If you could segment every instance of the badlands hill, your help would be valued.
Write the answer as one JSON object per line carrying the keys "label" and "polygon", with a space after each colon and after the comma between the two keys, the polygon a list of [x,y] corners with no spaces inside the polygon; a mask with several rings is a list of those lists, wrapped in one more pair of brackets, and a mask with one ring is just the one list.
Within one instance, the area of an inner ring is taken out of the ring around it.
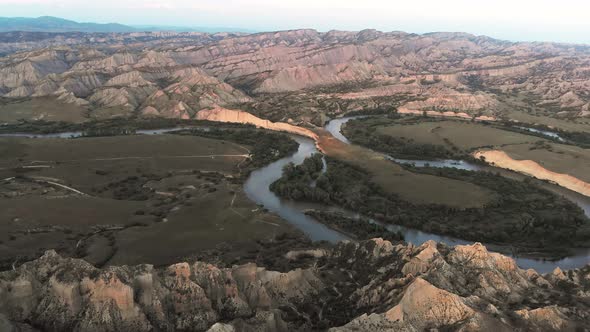
{"label": "badlands hill", "polygon": [[581,118],[590,115],[590,46],[545,43],[514,43],[461,33],[435,33],[422,35],[368,30],[357,32],[333,31],[322,33],[312,30],[295,30],[246,35],[222,33],[214,34],[169,32],[105,34],[64,33],[0,33],[0,52],[8,55],[0,59],[0,94],[5,104],[32,98],[48,97],[79,106],[87,117],[128,115],[194,118],[198,111],[215,106],[235,106],[271,120],[321,123],[324,115],[336,115],[344,112],[380,110],[395,107],[413,111],[442,111],[465,112],[472,116],[511,117],[515,111],[552,117]]}
{"label": "badlands hill", "polygon": [[161,269],[149,265],[113,267],[98,269],[81,260],[64,258],[52,251],[11,271],[0,273],[0,328],[4,331],[31,331],[35,328],[50,331],[300,331],[318,330],[343,331],[422,331],[426,330],[495,331],[580,331],[590,329],[590,266],[565,273],[558,269],[547,275],[519,269],[513,260],[499,254],[490,253],[481,245],[448,247],[431,241],[417,247],[375,239],[357,243],[341,243],[335,249],[289,252],[284,259],[301,268],[280,272],[251,264],[228,267],[219,267],[203,262],[179,263]]}

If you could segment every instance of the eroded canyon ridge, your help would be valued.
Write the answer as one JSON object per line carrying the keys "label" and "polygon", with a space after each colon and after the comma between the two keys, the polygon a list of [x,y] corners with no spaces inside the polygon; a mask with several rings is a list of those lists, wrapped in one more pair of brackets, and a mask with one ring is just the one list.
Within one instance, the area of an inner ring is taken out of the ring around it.
{"label": "eroded canyon ridge", "polygon": [[342,243],[331,250],[290,251],[285,258],[293,262],[306,261],[301,268],[278,273],[251,263],[223,269],[203,262],[181,263],[158,269],[150,265],[111,267],[100,270],[82,260],[63,258],[51,250],[37,260],[1,275],[0,326],[4,331],[31,331],[31,325],[50,331],[263,331],[324,330],[332,326],[331,331],[416,331],[431,330],[490,331],[575,331],[588,329],[588,298],[590,274],[589,268],[572,270],[565,273],[558,269],[545,276],[519,269],[512,259],[488,252],[481,244],[449,247],[430,241],[419,247],[393,244],[380,238],[356,243]]}
{"label": "eroded canyon ridge", "polygon": [[[10,99],[48,96],[80,106],[81,116],[97,118],[119,114],[159,115],[168,117],[191,118],[201,109],[217,106],[237,106],[271,120],[289,120],[321,124],[324,115],[354,111],[397,107],[408,110],[465,112],[470,115],[520,118],[526,114],[568,117],[583,117],[589,115],[590,63],[590,48],[586,46],[545,43],[514,43],[461,33],[436,33],[420,35],[397,32],[383,33],[372,29],[359,32],[296,30],[249,35],[185,33],[139,33],[117,34],[51,33],[12,32],[0,34],[0,54],[4,53],[0,69],[0,95]],[[50,114],[36,114],[42,118]]]}
{"label": "eroded canyon ridge", "polygon": [[[570,198],[589,194],[590,96],[590,46],[549,43],[515,43],[461,33],[408,34],[403,32],[297,30],[254,34],[222,33],[80,33],[0,32],[0,133],[78,131],[87,137],[75,139],[0,137],[0,248],[0,306],[0,331],[421,331],[425,330],[496,331],[590,331],[590,265],[544,273],[519,268],[514,259],[491,251],[477,241],[488,241],[504,252],[559,259],[588,249],[590,234],[587,215]],[[344,216],[307,209],[299,218],[322,217],[328,231],[354,240],[333,244],[310,241],[278,213],[266,209],[243,189],[250,174],[297,152],[302,156],[298,166],[285,163],[283,177],[276,175],[272,197],[329,204],[363,213],[382,222],[464,239],[473,244],[452,246],[431,241],[416,246],[403,241],[403,234]],[[486,160],[513,172],[483,172],[403,166],[396,153],[409,158],[467,160],[483,168]],[[346,129],[351,145],[322,128],[330,117],[370,114],[385,116],[354,120]],[[296,142],[279,131],[314,139],[302,149],[317,149],[325,155],[299,152]],[[192,126],[170,134],[146,135],[162,126]],[[553,130],[551,137],[532,131]],[[576,256],[576,262],[589,256],[583,253]],[[534,180],[529,175],[561,185]]]}

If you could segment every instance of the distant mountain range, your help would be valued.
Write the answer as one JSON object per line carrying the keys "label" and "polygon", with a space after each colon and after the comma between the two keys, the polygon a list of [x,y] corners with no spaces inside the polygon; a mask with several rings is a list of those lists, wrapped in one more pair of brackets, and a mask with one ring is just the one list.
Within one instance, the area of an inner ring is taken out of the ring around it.
{"label": "distant mountain range", "polygon": [[132,32],[137,30],[132,27],[114,23],[105,24],[89,23],[79,23],[74,21],[48,16],[33,18],[15,17],[17,18],[0,18],[0,31],[4,32],[11,31],[29,31],[52,32],[71,32],[75,31],[82,32]]}
{"label": "distant mountain range", "polygon": [[199,32],[205,32],[209,33],[222,32],[255,32],[243,29],[218,27],[188,27],[151,25],[131,26],[115,23],[100,24],[98,23],[83,23],[50,16],[45,16],[36,18],[16,17],[0,17],[0,32],[17,31],[40,32],[86,32],[90,33],[99,32],[128,32],[151,31]]}
{"label": "distant mountain range", "polygon": [[146,25],[138,25],[132,27],[137,31],[163,31],[186,32],[193,32],[216,33],[220,32],[239,33],[255,33],[260,31],[253,30],[237,28],[227,27],[194,27],[172,26]]}
{"label": "distant mountain range", "polygon": [[22,32],[0,32],[0,60],[0,98],[19,98],[54,97],[95,110],[119,108],[138,115],[194,118],[199,111],[213,107],[245,107],[258,116],[274,121],[306,121],[322,125],[325,117],[355,111],[399,109],[408,113],[439,112],[459,113],[463,116],[501,117],[515,110],[565,118],[590,118],[590,46],[547,43],[516,43],[463,33],[431,33],[422,35],[400,32],[381,32],[376,30],[319,32],[311,29],[247,34],[230,34],[136,32],[132,34],[69,32],[56,33]]}

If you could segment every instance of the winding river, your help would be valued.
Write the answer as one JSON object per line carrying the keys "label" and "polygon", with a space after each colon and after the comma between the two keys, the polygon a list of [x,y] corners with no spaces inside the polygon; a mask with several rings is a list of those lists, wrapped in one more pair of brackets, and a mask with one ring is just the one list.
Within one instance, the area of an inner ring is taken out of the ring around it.
{"label": "winding river", "polygon": [[[558,267],[562,269],[571,269],[581,267],[590,263],[590,249],[581,249],[576,251],[575,255],[556,261],[549,261],[518,257],[513,257],[521,268],[532,268],[542,273],[547,273]],[[446,167],[455,168],[473,171],[490,171],[495,172],[507,177],[519,180],[526,178],[524,175],[498,168],[470,163],[462,160],[438,160],[434,161],[420,160],[412,160],[400,159],[385,155],[386,158],[400,164],[412,164],[417,167],[431,166],[432,167]],[[419,245],[429,240],[433,240],[439,242],[443,242],[450,245],[465,244],[469,244],[474,242],[447,236],[443,236],[396,225],[382,224],[392,231],[401,231],[404,235],[406,241],[415,245]],[[541,181],[536,181],[536,183],[544,188],[564,197],[572,201],[581,207],[584,211],[586,216],[590,217],[590,197],[585,196],[558,186]],[[356,116],[354,117],[345,117],[332,120],[325,127],[334,137],[347,144],[351,143],[341,132],[341,126],[350,120],[361,117]],[[493,245],[484,243],[488,249],[493,250],[498,247]]]}
{"label": "winding river", "polygon": [[[45,134],[35,134],[23,132],[11,133],[4,133],[0,134],[0,137],[31,138],[65,138],[63,139],[72,138],[79,138],[84,136],[84,131],[72,131],[70,132],[64,132]],[[189,129],[196,129],[205,131],[209,131],[209,127],[169,127],[171,128],[151,129],[144,129],[135,131],[134,134],[147,135],[157,135],[169,133],[175,131]]]}
{"label": "winding river", "polygon": [[300,203],[293,201],[281,199],[270,190],[268,187],[282,176],[282,170],[285,165],[291,162],[297,165],[301,164],[304,159],[317,152],[314,141],[310,139],[297,136],[292,136],[299,144],[298,151],[289,157],[283,158],[251,173],[244,186],[244,191],[250,199],[263,206],[270,211],[280,216],[301,230],[314,241],[326,241],[335,242],[348,239],[345,235],[335,231],[318,222],[313,218],[305,214],[304,211],[315,206],[311,204]]}
{"label": "winding river", "polygon": [[[299,143],[299,148],[293,155],[281,159],[251,173],[244,185],[244,191],[250,199],[286,220],[302,231],[314,241],[322,241],[337,242],[343,240],[350,240],[347,236],[324,225],[304,213],[307,209],[317,209],[325,211],[337,211],[360,220],[361,216],[357,213],[334,207],[311,203],[298,202],[281,199],[270,190],[269,186],[281,177],[283,167],[291,162],[297,165],[302,163],[304,159],[318,152],[314,141],[308,138],[292,135],[293,139]],[[590,249],[578,251],[575,255],[556,261],[546,261],[527,258],[514,257],[518,265],[522,268],[532,268],[541,273],[548,273],[558,266],[565,270],[584,266],[590,262]],[[390,230],[402,232],[407,242],[419,245],[429,240],[445,243],[449,245],[470,244],[474,242],[447,236],[443,236],[395,225],[381,224]],[[491,167],[481,166],[458,160],[452,160],[430,161],[397,159],[389,157],[392,161],[400,163],[411,163],[418,167],[428,165],[438,167],[452,167],[471,170],[493,170],[514,178],[522,178],[522,175]],[[557,186],[546,184],[552,190],[572,200],[581,206],[590,217],[590,198],[583,196]],[[0,134],[0,137],[59,138],[70,138],[82,136],[82,132],[65,132],[53,134],[37,135],[28,133]],[[326,125],[326,129],[335,137],[345,143],[351,144],[341,133],[341,126],[354,117],[333,119]],[[149,130],[142,130],[135,132],[139,134],[152,135],[163,134],[187,128],[183,127]],[[494,250],[494,245],[486,245],[490,250]]]}
{"label": "winding river", "polygon": [[537,129],[528,127],[519,126],[515,127],[517,128],[535,133],[536,133],[553,138],[557,139],[558,141],[565,142],[565,139],[564,139],[558,134],[554,132],[550,131]]}

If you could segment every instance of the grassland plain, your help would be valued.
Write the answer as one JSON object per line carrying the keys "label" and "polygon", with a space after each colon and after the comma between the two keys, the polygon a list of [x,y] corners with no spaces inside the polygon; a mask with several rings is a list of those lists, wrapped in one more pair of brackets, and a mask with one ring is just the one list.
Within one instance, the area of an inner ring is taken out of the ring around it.
{"label": "grassland plain", "polygon": [[[438,120],[426,118],[416,117],[412,118],[382,118],[351,120],[344,129],[344,133],[350,137],[351,141],[400,158],[406,158],[405,153],[413,153],[418,155],[422,152],[432,152],[430,156],[424,156],[420,159],[433,159],[449,157],[457,159],[468,158],[480,150],[486,150],[490,149],[502,151],[515,160],[532,160],[548,171],[569,175],[586,182],[590,181],[590,150],[573,144],[559,144],[554,141],[537,136],[514,131],[509,128],[504,129],[498,124],[484,124],[462,121]],[[391,144],[397,141],[398,145]]]}
{"label": "grassland plain", "polygon": [[447,121],[430,121],[414,123],[415,122],[407,123],[402,122],[394,125],[376,126],[376,133],[386,135],[402,138],[403,137],[411,139],[417,143],[426,144],[440,144],[447,145],[451,144],[463,150],[468,150],[484,146],[501,146],[513,144],[530,143],[541,140],[537,137],[499,129],[492,126],[463,121]]}
{"label": "grassland plain", "polygon": [[506,113],[506,117],[511,120],[533,125],[535,124],[539,124],[565,131],[574,132],[590,132],[590,120],[587,118],[583,118],[569,119],[534,115],[526,112],[515,110],[511,110]]}
{"label": "grassland plain", "polygon": [[506,146],[501,149],[514,159],[519,160],[533,160],[548,170],[559,173],[571,175],[586,182],[590,182],[590,150],[570,145],[548,143],[543,145],[533,144],[522,144]]}
{"label": "grassland plain", "polygon": [[[453,236],[457,238],[495,244],[504,251],[546,258],[558,258],[573,253],[572,248],[588,247],[590,238],[590,224],[580,208],[566,199],[533,185],[528,181],[515,181],[490,172],[474,172],[456,169],[446,169],[441,174],[441,169],[425,167],[415,170],[423,174],[438,175],[479,185],[497,193],[497,198],[493,203],[481,208],[459,209],[443,205],[418,205],[387,192],[372,182],[371,175],[362,168],[327,157],[327,171],[322,173],[321,155],[316,155],[305,160],[301,166],[286,167],[282,178],[273,184],[270,189],[282,197],[339,206],[387,223],[393,223],[433,233]],[[318,219],[330,226],[361,238],[371,234],[382,237],[395,236],[365,222],[340,220],[338,216],[320,215]],[[314,179],[315,185],[309,186]]]}
{"label": "grassland plain", "polygon": [[472,151],[483,148],[492,148],[504,151],[516,160],[533,160],[551,171],[573,175],[585,181],[590,181],[590,150],[573,145],[556,143],[540,137],[502,129],[494,125],[489,125],[460,121],[438,121],[414,119],[388,120],[378,119],[363,119],[354,121],[344,129],[345,134],[350,135],[353,140],[360,134],[359,128],[366,132],[406,139],[414,143],[423,144],[441,145],[449,149],[456,147],[466,154]]}
{"label": "grassland plain", "polygon": [[[3,253],[1,268],[9,268],[12,263],[34,258],[47,249],[54,248],[66,255],[84,258],[96,265],[110,264],[111,259],[121,264],[136,264],[140,263],[169,264],[199,250],[215,249],[218,245],[230,243],[234,248],[251,247],[259,240],[268,240],[283,232],[297,233],[292,227],[279,218],[260,209],[245,197],[240,180],[240,165],[248,158],[251,147],[220,139],[213,139],[187,135],[163,135],[159,136],[123,136],[70,139],[40,139],[0,138],[0,171],[1,179],[14,178],[10,180],[3,180],[3,184],[14,189],[0,192],[0,249]],[[60,186],[65,186],[84,193],[80,194]],[[243,250],[235,249],[237,255]]]}
{"label": "grassland plain", "polygon": [[316,130],[319,136],[318,145],[326,155],[362,168],[368,171],[373,181],[389,193],[395,194],[408,201],[419,204],[441,204],[459,208],[480,207],[485,205],[494,200],[495,194],[485,188],[466,182],[437,176],[415,173],[408,171],[401,166],[386,159],[380,154],[361,146],[345,144],[335,138],[325,130]]}

